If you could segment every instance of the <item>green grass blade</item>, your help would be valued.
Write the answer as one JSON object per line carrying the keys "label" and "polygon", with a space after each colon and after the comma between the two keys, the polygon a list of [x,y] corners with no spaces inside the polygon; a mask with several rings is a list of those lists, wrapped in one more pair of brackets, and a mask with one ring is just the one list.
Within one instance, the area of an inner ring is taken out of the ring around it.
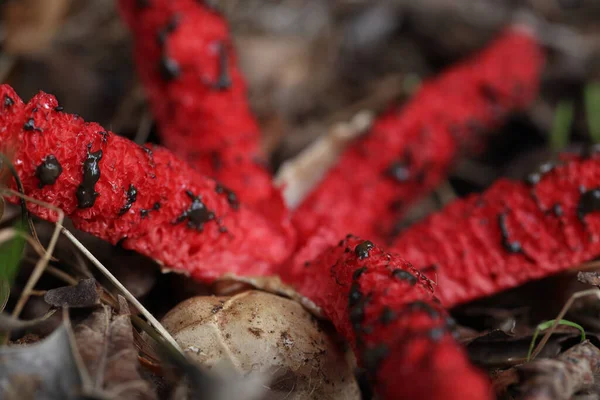
{"label": "green grass blade", "polygon": [[[536,340],[540,332],[545,330],[549,328],[554,324],[556,320],[550,320],[539,324],[536,329],[532,338],[527,356],[527,361],[530,361],[532,353],[533,352]],[[586,336],[584,328],[580,325],[570,321],[561,319],[558,324],[563,325],[570,326],[578,329],[581,333],[581,340],[582,342],[586,340]]]}
{"label": "green grass blade", "polygon": [[600,82],[591,82],[586,85],[584,93],[585,107],[588,131],[592,141],[595,143],[600,143]]}
{"label": "green grass blade", "polygon": [[[15,279],[24,249],[26,240],[23,235],[16,235],[15,237],[5,242],[0,244],[0,280],[4,280],[11,284]],[[25,231],[23,222],[18,222],[15,227],[16,230],[24,234]]]}
{"label": "green grass blade", "polygon": [[0,312],[1,314],[4,310],[8,302],[10,295],[10,285],[7,280],[1,279],[0,280]]}
{"label": "green grass blade", "polygon": [[550,139],[551,148],[556,151],[560,151],[566,147],[569,141],[570,132],[574,115],[574,107],[573,102],[564,100],[559,103],[555,111],[554,119]]}

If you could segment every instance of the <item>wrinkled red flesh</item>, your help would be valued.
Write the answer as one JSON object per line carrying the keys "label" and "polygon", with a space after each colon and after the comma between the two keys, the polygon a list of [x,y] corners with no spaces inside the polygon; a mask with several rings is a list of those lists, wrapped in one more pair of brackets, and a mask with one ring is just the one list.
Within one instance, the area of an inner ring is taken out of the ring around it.
{"label": "wrinkled red flesh", "polygon": [[323,226],[328,226],[340,236],[351,233],[385,243],[396,220],[412,202],[433,189],[446,177],[452,162],[460,147],[474,150],[483,143],[481,133],[497,126],[507,114],[524,108],[535,98],[543,57],[541,50],[533,37],[521,31],[509,30],[481,52],[437,77],[427,81],[409,103],[399,109],[393,108],[379,118],[366,136],[358,140],[345,151],[338,163],[295,212],[293,222],[299,233],[300,244],[304,243]]}
{"label": "wrinkled red flesh", "polygon": [[438,280],[439,285],[436,294],[447,308],[556,273],[590,260],[600,255],[600,179],[600,158],[595,155],[584,158],[570,156],[568,161],[549,172],[538,176],[539,182],[535,184],[501,179],[481,195],[475,195],[456,201],[440,212],[432,215],[424,221],[410,228],[397,238],[391,249],[411,261],[415,267],[429,269],[428,277]]}
{"label": "wrinkled red flesh", "polygon": [[374,385],[375,390],[385,399],[468,399],[479,400],[491,398],[489,383],[486,376],[470,364],[464,350],[453,338],[454,324],[433,294],[432,283],[410,264],[397,256],[392,256],[370,242],[349,236],[336,245],[327,249],[318,257],[307,264],[292,279],[300,292],[314,301],[352,346],[360,365],[365,368]]}
{"label": "wrinkled red flesh", "polygon": [[[58,103],[53,96],[40,92],[25,106],[9,85],[1,85],[0,98],[10,97],[14,104],[0,107],[0,148],[12,158],[27,195],[50,203],[62,209],[72,220],[77,228],[113,243],[120,242],[122,246],[157,259],[167,267],[187,272],[197,279],[209,281],[227,272],[245,274],[266,274],[290,255],[294,234],[288,222],[271,221],[255,213],[236,200],[235,194],[215,181],[200,174],[168,151],[159,147],[145,148],[105,130],[98,124],[84,122],[80,117],[56,110]],[[50,155],[60,163],[62,171],[53,183],[42,185],[43,165]],[[98,165],[100,174],[85,181],[85,165],[91,154],[99,155],[102,150]],[[56,219],[55,213],[35,204],[28,204],[29,210],[37,216],[52,221]],[[136,189],[135,202],[128,201],[131,185]]]}
{"label": "wrinkled red flesh", "polygon": [[144,85],[163,144],[203,174],[215,178],[234,189],[246,204],[256,205],[271,216],[277,216],[273,209],[277,202],[277,212],[283,212],[283,201],[278,190],[273,187],[270,173],[259,164],[260,150],[260,134],[257,123],[250,111],[246,97],[246,85],[238,67],[227,23],[221,15],[200,1],[192,0],[154,0],[141,4],[136,0],[119,0],[120,10],[134,37],[134,50],[138,73]]}

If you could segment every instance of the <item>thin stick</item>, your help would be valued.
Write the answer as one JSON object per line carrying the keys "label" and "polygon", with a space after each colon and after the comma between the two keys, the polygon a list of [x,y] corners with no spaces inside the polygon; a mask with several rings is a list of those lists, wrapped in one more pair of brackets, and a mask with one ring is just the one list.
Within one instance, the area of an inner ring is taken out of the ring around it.
{"label": "thin stick", "polygon": [[132,303],[156,330],[173,346],[182,354],[183,354],[178,344],[169,333],[141,303],[130,293],[108,269],[76,238],[66,228],[62,227],[61,229],[63,234],[90,260],[113,285],[122,292],[125,298]]}
{"label": "thin stick", "polygon": [[146,143],[151,130],[153,121],[149,112],[147,110],[142,117],[135,136],[134,140],[136,144],[143,145]]}
{"label": "thin stick", "polygon": [[36,264],[33,271],[28,280],[14,309],[12,314],[15,318],[19,316],[25,305],[34,287],[43,273],[51,257],[59,237],[64,217],[63,211],[47,203],[43,202],[22,194],[13,190],[4,188],[0,190],[0,194],[5,195],[10,195],[19,197],[29,202],[40,205],[54,211],[59,215],[54,230],[47,248],[45,252]]}
{"label": "thin stick", "polygon": [[84,361],[77,346],[77,344],[69,316],[69,312],[67,307],[63,307],[62,312],[62,319],[64,327],[66,330],[68,335],[72,353],[73,357],[82,382],[83,392],[88,393],[92,391],[93,387],[93,382],[90,376]]}
{"label": "thin stick", "polygon": [[600,300],[600,291],[597,287],[593,289],[589,289],[574,293],[565,304],[555,319],[555,321],[551,327],[545,334],[540,342],[536,347],[531,356],[531,360],[535,359],[535,358],[541,351],[560,322],[568,311],[575,300],[589,295],[596,295]]}

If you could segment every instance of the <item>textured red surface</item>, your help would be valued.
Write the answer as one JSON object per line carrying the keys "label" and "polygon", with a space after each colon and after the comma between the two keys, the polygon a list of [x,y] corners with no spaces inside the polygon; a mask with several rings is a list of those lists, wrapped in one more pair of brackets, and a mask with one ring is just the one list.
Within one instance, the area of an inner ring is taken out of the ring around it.
{"label": "textured red surface", "polygon": [[471,365],[463,349],[455,341],[452,335],[454,324],[433,294],[431,283],[413,267],[401,258],[388,254],[378,247],[354,237],[347,237],[337,245],[326,250],[316,259],[303,267],[294,278],[300,292],[310,298],[321,308],[337,329],[351,344],[360,364],[366,369],[374,384],[375,390],[385,399],[475,399],[479,400],[492,398],[488,381],[484,374]]}
{"label": "textured red surface", "polygon": [[[260,136],[257,124],[249,109],[246,97],[246,86],[238,68],[227,24],[224,18],[201,1],[191,0],[152,0],[143,5],[138,0],[119,0],[121,13],[133,33],[138,73],[145,87],[163,144],[205,175],[216,178],[234,189],[245,203],[259,207],[264,212],[274,217],[284,212],[283,201],[278,190],[272,186],[270,173],[258,163]],[[171,67],[165,69],[165,63]]]}
{"label": "textured red surface", "polygon": [[411,202],[436,187],[447,175],[448,170],[460,147],[467,146],[478,148],[482,142],[481,131],[496,127],[505,114],[525,107],[535,98],[544,57],[534,38],[521,31],[508,30],[483,51],[439,76],[426,82],[410,102],[400,109],[391,109],[377,120],[370,132],[347,149],[338,163],[295,212],[293,222],[299,232],[300,243],[305,243],[321,226],[327,226],[336,231],[339,237],[351,232],[384,243],[389,236],[392,225]]}
{"label": "textured red surface", "polygon": [[[1,85],[0,98],[10,97],[15,104],[0,109],[0,148],[13,156],[13,161],[22,181],[26,194],[59,207],[72,219],[76,227],[113,243],[121,242],[122,246],[155,258],[171,268],[186,271],[199,280],[211,280],[227,272],[246,274],[265,274],[288,257],[293,244],[294,235],[289,222],[270,221],[235,201],[235,197],[213,180],[202,176],[168,151],[159,147],[143,148],[126,139],[106,131],[98,124],[85,122],[79,117],[56,110],[58,103],[53,96],[40,92],[25,107],[9,85]],[[88,208],[80,208],[81,203],[78,198],[84,178],[85,162],[91,153],[97,155],[102,151],[98,164],[100,174],[96,184],[86,188],[89,202],[91,193],[98,192]],[[62,172],[55,181],[40,188],[41,183],[37,170],[50,154],[61,164]],[[56,217],[48,209],[29,203],[28,208],[42,218],[54,221]],[[129,186],[134,184],[137,194],[129,209],[126,208]],[[200,198],[194,202],[187,191]],[[193,203],[197,209],[186,215]]]}
{"label": "textured red surface", "polygon": [[482,195],[474,195],[458,201],[404,232],[393,244],[392,250],[405,257],[417,268],[433,266],[439,285],[436,294],[445,306],[449,307],[504,290],[575,266],[600,255],[600,205],[600,158],[593,154],[586,158],[571,158],[547,173],[537,175],[539,182],[534,184],[510,181],[503,179],[497,182]]}

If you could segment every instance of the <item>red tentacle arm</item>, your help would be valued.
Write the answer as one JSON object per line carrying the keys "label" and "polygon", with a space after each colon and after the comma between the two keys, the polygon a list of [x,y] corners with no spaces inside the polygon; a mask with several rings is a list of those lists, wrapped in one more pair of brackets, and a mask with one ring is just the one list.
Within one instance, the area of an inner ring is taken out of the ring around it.
{"label": "red tentacle arm", "polygon": [[370,131],[347,149],[337,164],[294,213],[293,221],[299,232],[300,242],[304,243],[323,226],[328,226],[340,236],[351,233],[385,242],[388,238],[393,224],[411,203],[437,186],[447,175],[449,169],[460,148],[480,147],[483,142],[482,133],[498,126],[507,114],[524,109],[535,98],[544,58],[535,38],[522,30],[508,30],[481,52],[425,83],[411,101],[400,109],[392,108],[378,119]]}
{"label": "red tentacle arm", "polygon": [[285,212],[280,192],[273,187],[270,173],[260,163],[260,133],[256,122],[249,108],[246,96],[246,85],[237,64],[234,48],[226,21],[219,13],[200,1],[190,0],[156,0],[145,2],[134,0],[119,0],[120,10],[134,37],[134,51],[138,73],[144,85],[164,145],[203,174],[215,178],[234,189],[247,205],[257,205],[269,215],[275,216],[274,207],[280,214]]}
{"label": "red tentacle arm", "polygon": [[595,153],[585,157],[565,156],[559,165],[546,164],[523,183],[501,179],[481,195],[474,195],[457,201],[420,223],[410,228],[397,238],[391,249],[411,261],[415,267],[428,269],[437,276],[439,287],[437,295],[445,306],[449,307],[491,294],[574,267],[600,255],[600,159]]}
{"label": "red tentacle arm", "polygon": [[434,296],[431,282],[411,265],[402,259],[387,253],[369,241],[364,241],[349,235],[337,245],[327,249],[314,260],[304,265],[292,279],[299,291],[315,302],[332,322],[336,328],[350,343],[360,364],[365,368],[374,385],[375,390],[385,399],[465,399],[480,400],[492,398],[488,379],[483,373],[471,365],[463,349],[453,338],[454,323]]}
{"label": "red tentacle arm", "polygon": [[[256,275],[271,273],[273,267],[288,258],[294,242],[294,233],[289,223],[269,220],[246,207],[229,188],[200,174],[170,152],[160,147],[143,147],[104,129],[98,124],[84,122],[80,117],[63,112],[53,96],[41,92],[25,105],[9,85],[0,85],[0,96],[5,102],[0,111],[0,150],[11,156],[26,194],[59,207],[70,217],[77,228],[109,241],[157,259],[167,267],[190,273],[196,279],[209,281],[227,272]],[[29,211],[45,219],[54,220],[53,212],[36,204],[28,204]]]}

